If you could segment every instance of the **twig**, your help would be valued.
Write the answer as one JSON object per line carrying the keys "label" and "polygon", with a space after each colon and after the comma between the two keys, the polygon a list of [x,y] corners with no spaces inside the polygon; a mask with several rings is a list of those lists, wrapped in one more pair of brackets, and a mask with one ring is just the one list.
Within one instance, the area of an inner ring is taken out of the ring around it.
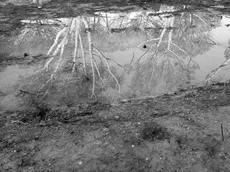
{"label": "twig", "polygon": [[131,66],[133,62],[135,56],[134,55],[134,51],[133,53],[132,60],[131,60],[129,65]]}
{"label": "twig", "polygon": [[46,69],[48,71],[49,64],[54,60],[54,56],[52,56],[46,63],[43,68],[37,71],[36,73],[40,72]]}
{"label": "twig", "polygon": [[148,50],[141,55],[137,61],[137,63],[139,63],[142,57],[148,53],[153,46],[154,45],[153,43],[149,49],[148,47]]}
{"label": "twig", "polygon": [[188,56],[190,55],[184,50],[174,43],[172,41],[171,44],[175,46],[180,50],[186,54]]}
{"label": "twig", "polygon": [[103,87],[105,87],[105,85],[102,78],[99,70],[96,62],[95,58],[93,58],[96,71],[97,71],[98,76],[101,81]]}
{"label": "twig", "polygon": [[180,60],[183,59],[183,58],[177,55],[177,54],[170,50],[167,50],[170,52],[174,55]]}
{"label": "twig", "polygon": [[201,20],[204,24],[208,25],[201,17],[195,14],[192,14]]}
{"label": "twig", "polygon": [[221,124],[221,131],[222,141],[224,141],[224,137],[223,124]]}
{"label": "twig", "polygon": [[105,57],[98,49],[94,48],[95,51],[102,57],[106,60],[107,68],[110,74],[114,79],[115,80],[118,87],[118,90],[120,94],[120,85],[117,79],[113,73],[112,72],[110,68],[109,62],[107,61],[109,61],[108,58]]}
{"label": "twig", "polygon": [[150,39],[146,41],[143,42],[136,47],[139,47],[144,44],[149,42],[159,40],[160,38],[161,37],[158,38]]}
{"label": "twig", "polygon": [[35,95],[37,94],[26,91],[20,89],[20,93],[22,93],[31,95]]}
{"label": "twig", "polygon": [[[123,68],[123,66],[112,59],[109,58],[104,56],[105,55],[101,56],[99,55],[100,60],[101,58],[102,57],[107,60],[110,61],[111,61],[117,65],[118,66],[122,68]],[[96,52],[97,54],[99,50],[98,49],[94,47],[94,49]]]}

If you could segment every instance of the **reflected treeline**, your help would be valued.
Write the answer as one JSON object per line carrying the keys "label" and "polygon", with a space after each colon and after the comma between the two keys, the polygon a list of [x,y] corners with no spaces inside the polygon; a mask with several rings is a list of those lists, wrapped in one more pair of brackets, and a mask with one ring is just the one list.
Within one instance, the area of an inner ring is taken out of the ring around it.
{"label": "reflected treeline", "polygon": [[[25,41],[30,41],[41,37],[50,38],[56,33],[54,40],[47,53],[50,57],[46,62],[42,68],[38,70],[37,75],[44,74],[46,78],[38,90],[43,93],[42,100],[51,90],[52,86],[56,79],[57,75],[61,75],[61,67],[68,71],[68,76],[72,74],[71,80],[81,77],[81,81],[89,83],[88,89],[91,89],[91,97],[95,97],[99,93],[109,87],[122,91],[122,76],[115,70],[114,66],[118,66],[124,70],[128,68],[132,75],[132,80],[131,87],[136,94],[154,93],[157,90],[172,90],[177,86],[183,83],[188,83],[192,80],[195,70],[199,68],[199,65],[193,61],[194,57],[209,50],[211,46],[216,44],[212,39],[210,35],[211,29],[220,25],[220,17],[210,13],[198,11],[186,11],[187,7],[183,6],[178,7],[174,6],[161,5],[158,11],[143,11],[118,13],[104,12],[99,12],[89,16],[80,16],[73,18],[53,19],[37,21],[22,21],[25,27],[17,37],[16,42]],[[114,61],[109,57],[105,56],[105,52],[112,52],[120,50],[124,50],[135,47],[143,50],[143,55],[134,59],[125,67]],[[97,86],[103,88],[98,90]],[[180,13],[177,11],[184,11]]]}

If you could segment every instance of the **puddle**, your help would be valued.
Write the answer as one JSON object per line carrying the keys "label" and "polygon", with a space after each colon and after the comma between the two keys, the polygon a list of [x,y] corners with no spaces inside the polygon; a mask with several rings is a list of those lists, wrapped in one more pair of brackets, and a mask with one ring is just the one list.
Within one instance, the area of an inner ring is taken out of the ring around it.
{"label": "puddle", "polygon": [[[155,171],[159,172],[186,171],[210,172],[215,171],[230,171],[230,145],[229,138],[230,124],[229,111],[230,94],[229,83],[223,83],[217,82],[229,80],[230,38],[230,25],[229,0],[189,0],[190,4],[181,4],[180,0],[164,0],[165,4],[157,4],[148,0],[118,0],[104,1],[86,0],[72,1],[60,0],[56,1],[46,0],[4,0],[0,5],[0,144],[0,171],[69,171],[99,172],[106,171],[135,172],[140,171],[144,172]],[[151,97],[164,94],[155,98]]]}
{"label": "puddle", "polygon": [[[113,101],[144,96],[154,96],[159,94],[171,92],[179,88],[194,85],[202,85],[208,82],[224,81],[229,80],[229,67],[228,60],[230,56],[230,14],[221,13],[219,8],[196,9],[192,6],[182,6],[159,4],[153,6],[145,2],[144,6],[130,10],[116,11],[99,11],[88,14],[80,14],[72,18],[59,17],[46,19],[29,20],[25,18],[21,20],[20,28],[16,28],[10,35],[2,37],[1,44],[1,55],[0,92],[8,94],[11,88],[18,89],[26,88],[33,92],[41,92],[41,100],[63,93],[72,99],[71,95],[83,100],[102,96]],[[27,76],[34,76],[33,85],[31,79],[23,80],[24,85],[20,83],[21,87],[15,88],[19,81]],[[21,59],[20,64],[13,62],[16,57]],[[47,5],[40,7],[43,11]],[[19,68],[26,63],[26,67]],[[44,3],[49,5],[49,1]],[[37,64],[36,69],[33,64]]]}

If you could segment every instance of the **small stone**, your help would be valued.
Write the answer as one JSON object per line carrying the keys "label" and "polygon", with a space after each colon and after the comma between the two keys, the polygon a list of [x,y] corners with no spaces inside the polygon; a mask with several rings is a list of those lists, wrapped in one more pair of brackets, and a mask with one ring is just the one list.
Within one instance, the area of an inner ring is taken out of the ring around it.
{"label": "small stone", "polygon": [[132,145],[133,148],[136,146]]}
{"label": "small stone", "polygon": [[79,165],[82,165],[83,164],[82,161],[79,161]]}

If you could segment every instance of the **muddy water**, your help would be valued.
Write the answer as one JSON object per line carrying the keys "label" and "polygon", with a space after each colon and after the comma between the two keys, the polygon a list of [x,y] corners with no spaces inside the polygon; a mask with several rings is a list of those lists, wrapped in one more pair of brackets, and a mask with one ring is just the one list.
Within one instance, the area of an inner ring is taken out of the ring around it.
{"label": "muddy water", "polygon": [[[9,107],[9,97],[14,97],[13,92],[17,91],[16,85],[19,81],[27,76],[34,75],[35,66],[27,64],[24,68],[19,67],[24,63],[17,64],[13,63],[12,57],[30,58],[32,62],[36,64],[40,61],[36,56],[42,53],[41,59],[48,55],[50,57],[43,62],[38,64],[36,68],[45,69],[41,70],[39,83],[33,83],[41,87],[29,90],[35,91],[39,90],[46,95],[44,101],[53,95],[52,99],[61,92],[66,96],[75,95],[69,99],[85,100],[94,97],[98,97],[102,96],[114,101],[126,98],[145,96],[152,96],[167,92],[171,92],[179,88],[195,84],[200,85],[204,84],[207,79],[212,82],[221,81],[225,81],[229,79],[229,72],[230,68],[227,60],[230,55],[229,45],[230,35],[230,14],[223,14],[212,9],[203,9],[187,11],[187,8],[194,8],[192,7],[172,6],[160,4],[156,7],[146,4],[144,8],[137,8],[131,11],[118,12],[110,11],[105,12],[101,11],[94,14],[81,14],[73,18],[53,18],[37,20],[21,20],[23,27],[17,29],[9,36],[0,41],[8,43],[1,44],[1,67],[4,68],[0,73],[1,108]],[[216,68],[225,63],[223,67],[213,72]],[[53,56],[55,60],[49,61]],[[54,83],[56,88],[52,90]],[[28,52],[28,57],[24,55]],[[27,82],[23,83],[26,87]],[[11,57],[11,61],[7,60]]]}

